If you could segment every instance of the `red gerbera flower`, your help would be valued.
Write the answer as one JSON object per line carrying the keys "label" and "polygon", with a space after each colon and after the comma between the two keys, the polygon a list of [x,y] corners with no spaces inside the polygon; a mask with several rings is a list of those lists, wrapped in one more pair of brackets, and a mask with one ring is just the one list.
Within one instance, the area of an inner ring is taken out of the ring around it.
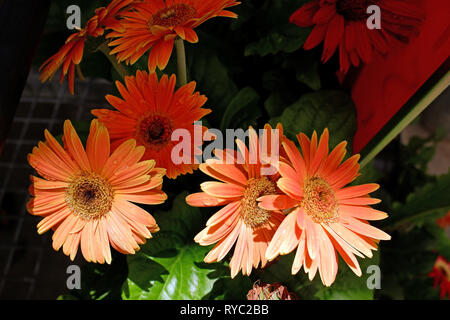
{"label": "red gerbera flower", "polygon": [[120,30],[121,26],[117,18],[123,10],[135,0],[113,0],[108,6],[96,9],[95,14],[86,24],[85,28],[81,29],[76,33],[71,35],[66,41],[59,51],[43,63],[39,70],[42,71],[40,78],[43,83],[52,78],[58,69],[62,66],[62,71],[60,77],[61,84],[66,75],[68,75],[68,83],[70,92],[74,95],[74,82],[75,66],[79,65],[82,60],[85,43],[88,37],[98,37],[104,34],[105,30],[109,29],[114,30]]}
{"label": "red gerbera flower", "polygon": [[165,68],[170,58],[174,43],[174,39],[178,37],[189,42],[194,43],[198,42],[198,37],[194,29],[205,21],[218,16],[224,17],[237,18],[236,14],[223,9],[240,4],[233,0],[153,0],[149,1],[145,1],[135,6],[128,12],[124,14],[124,18],[121,22],[124,28],[124,31],[111,32],[107,37],[117,38],[109,43],[110,46],[115,46],[111,53],[116,55],[119,61],[125,61],[132,65],[149,50],[151,50],[148,62],[148,67],[150,71],[154,71],[157,65],[160,70]]}
{"label": "red gerbera flower", "polygon": [[[290,18],[291,22],[301,27],[315,26],[303,47],[307,50],[311,49],[324,42],[322,58],[323,63],[327,62],[339,47],[340,63],[340,71],[346,73],[352,65],[356,67],[360,65],[360,62],[369,63],[374,50],[385,55],[395,38],[406,42],[410,36],[418,33],[418,28],[422,20],[422,15],[417,6],[411,1],[389,0],[316,0],[306,4],[296,11]],[[378,5],[381,10],[381,29],[370,30],[367,26],[368,13],[367,8],[371,5]]]}
{"label": "red gerbera flower", "polygon": [[433,268],[429,275],[431,277],[434,279],[434,286],[435,288],[439,283],[440,287],[440,296],[443,300],[447,294],[450,298],[450,263],[440,255],[437,259]]}

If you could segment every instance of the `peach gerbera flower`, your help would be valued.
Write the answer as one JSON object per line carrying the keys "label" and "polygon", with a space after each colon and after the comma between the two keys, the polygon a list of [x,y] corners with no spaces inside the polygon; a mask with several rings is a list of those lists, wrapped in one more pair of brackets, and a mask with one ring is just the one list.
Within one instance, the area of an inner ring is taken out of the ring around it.
{"label": "peach gerbera flower", "polygon": [[329,134],[326,128],[318,143],[316,131],[310,140],[302,133],[297,136],[303,155],[299,151],[293,142],[285,138],[282,144],[288,159],[279,163],[280,178],[276,184],[284,193],[284,195],[270,195],[259,198],[261,208],[267,210],[283,210],[289,213],[275,234],[266,252],[266,259],[272,260],[279,255],[285,255],[297,248],[292,267],[292,274],[296,274],[303,265],[311,281],[318,270],[324,285],[329,286],[334,282],[337,273],[338,265],[336,250],[340,253],[344,260],[357,275],[361,276],[361,270],[355,255],[372,257],[372,250],[376,250],[378,241],[391,239],[389,235],[369,224],[366,220],[379,220],[387,217],[386,213],[370,208],[369,205],[381,202],[367,195],[380,187],[376,184],[367,184],[356,186],[344,187],[358,176],[359,165],[358,163],[359,155],[354,155],[341,164],[346,152],[346,142],[341,143],[329,154]]}
{"label": "peach gerbera flower", "polygon": [[163,181],[164,169],[156,168],[154,160],[140,161],[144,153],[144,147],[137,147],[134,140],[127,140],[111,154],[108,130],[96,120],[92,121],[85,150],[70,121],[66,120],[64,124],[64,149],[46,129],[45,133],[46,141],[38,144],[28,156],[28,162],[44,179],[32,176],[30,190],[32,197],[26,207],[30,214],[44,217],[37,226],[39,235],[53,228],[53,248],[57,251],[62,247],[64,253],[74,260],[79,246],[84,257],[88,262],[111,263],[110,245],[119,252],[133,255],[146,240],[152,237],[151,233],[159,230],[155,220],[149,213],[132,203],[153,204],[163,203],[168,196],[160,190]]}
{"label": "peach gerbera flower", "polygon": [[441,256],[439,256],[436,261],[431,272],[430,272],[429,276],[434,279],[434,287],[440,286],[440,296],[442,300],[448,295],[450,298],[450,263],[445,259]]}
{"label": "peach gerbera flower", "polygon": [[126,13],[121,21],[124,31],[117,31],[109,33],[107,38],[116,38],[108,44],[116,47],[110,52],[118,58],[119,62],[125,61],[130,64],[133,64],[148,51],[151,49],[148,62],[148,67],[150,71],[154,71],[157,65],[160,70],[165,68],[170,58],[174,43],[174,39],[178,37],[189,42],[194,43],[198,42],[198,37],[194,29],[205,21],[218,16],[224,17],[237,18],[236,14],[224,9],[240,4],[233,0],[147,0],[134,6],[130,11]]}
{"label": "peach gerbera flower", "polygon": [[[198,166],[194,160],[194,156],[199,154],[202,142],[195,138],[195,130],[199,129],[202,133],[207,129],[193,124],[212,111],[202,108],[208,98],[194,91],[196,86],[195,82],[190,82],[175,91],[176,75],[170,76],[164,75],[159,82],[156,73],[149,74],[144,71],[137,71],[136,77],[132,76],[125,77],[125,87],[117,80],[116,85],[124,100],[111,95],[106,96],[107,101],[119,111],[99,109],[92,110],[92,114],[98,117],[100,121],[104,123],[108,129],[112,140],[111,144],[114,149],[123,142],[131,138],[136,139],[138,145],[143,145],[146,149],[144,159],[155,159],[157,166],[167,169],[167,178],[175,178],[181,174],[192,173]],[[172,150],[179,142],[171,140],[172,133],[178,129],[188,130],[191,138],[191,162],[176,164],[172,161]]]}
{"label": "peach gerbera flower", "polygon": [[75,67],[81,63],[83,56],[85,43],[88,37],[97,37],[102,36],[107,29],[120,31],[121,27],[117,19],[123,10],[136,0],[113,0],[108,6],[96,9],[94,16],[87,21],[85,28],[81,29],[76,33],[72,34],[66,41],[59,51],[43,63],[39,70],[42,72],[40,78],[42,82],[52,79],[57,70],[62,67],[60,78],[61,84],[67,74],[70,93],[74,94],[74,89]]}
{"label": "peach gerbera flower", "polygon": [[[280,193],[275,184],[279,176],[276,171],[271,175],[261,175],[261,168],[271,165],[260,156],[254,156],[255,161],[250,161],[251,157],[248,150],[243,141],[236,140],[238,151],[226,150],[216,150],[215,154],[218,159],[210,159],[200,166],[200,171],[222,182],[213,181],[205,182],[200,185],[203,192],[192,194],[186,198],[186,202],[192,206],[202,207],[225,206],[211,217],[207,222],[207,227],[195,237],[195,241],[201,245],[206,246],[217,243],[204,259],[205,262],[210,263],[222,260],[235,245],[234,252],[230,263],[231,275],[233,279],[242,268],[243,275],[250,275],[252,268],[264,267],[267,262],[265,255],[268,244],[284,217],[283,213],[276,211],[270,211],[258,208],[256,199],[264,195]],[[249,132],[249,142],[251,154],[258,154],[262,145],[255,130],[250,127]],[[267,145],[268,135],[272,133],[270,125],[265,127],[262,143]]]}

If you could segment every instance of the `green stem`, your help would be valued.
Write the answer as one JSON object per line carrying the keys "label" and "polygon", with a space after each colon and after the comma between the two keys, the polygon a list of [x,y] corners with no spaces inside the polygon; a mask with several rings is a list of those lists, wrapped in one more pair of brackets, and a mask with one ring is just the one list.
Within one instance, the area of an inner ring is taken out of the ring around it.
{"label": "green stem", "polygon": [[123,79],[124,78],[129,75],[128,70],[122,65],[118,62],[114,56],[110,54],[111,51],[108,46],[106,42],[104,42],[96,49],[100,51],[107,57],[111,64]]}
{"label": "green stem", "polygon": [[179,87],[183,86],[183,85],[187,84],[187,76],[186,59],[185,48],[183,39],[179,38],[175,40],[175,44],[177,55],[177,64],[178,68],[177,83]]}

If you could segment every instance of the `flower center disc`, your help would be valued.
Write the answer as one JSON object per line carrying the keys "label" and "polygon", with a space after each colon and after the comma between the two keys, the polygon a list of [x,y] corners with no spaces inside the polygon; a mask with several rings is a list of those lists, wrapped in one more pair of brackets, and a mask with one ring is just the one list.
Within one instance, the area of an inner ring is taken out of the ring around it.
{"label": "flower center disc", "polygon": [[312,177],[304,184],[304,198],[302,202],[303,207],[306,213],[311,217],[314,222],[319,223],[325,222],[326,223],[331,223],[336,221],[338,217],[338,204],[334,192],[327,182],[323,179],[318,177]]}
{"label": "flower center disc", "polygon": [[167,27],[175,27],[183,24],[187,21],[195,17],[196,13],[196,9],[189,5],[179,3],[181,4],[175,4],[169,7],[161,9],[153,15],[149,22],[149,26],[157,25]]}
{"label": "flower center disc", "polygon": [[139,128],[139,132],[140,139],[143,144],[151,149],[159,150],[167,144],[171,140],[171,136],[173,131],[171,123],[168,118],[157,115],[153,115],[144,119],[140,123]]}
{"label": "flower center disc", "polygon": [[246,225],[253,228],[256,228],[262,225],[269,219],[271,214],[270,211],[259,208],[258,204],[256,200],[260,197],[266,195],[275,194],[276,192],[275,184],[271,181],[265,177],[254,179],[249,179],[245,188],[241,202],[241,217]]}
{"label": "flower center disc", "polygon": [[338,0],[336,4],[336,11],[346,19],[344,20],[355,21],[359,21],[363,20],[367,18],[367,8],[372,4],[378,0]]}
{"label": "flower center disc", "polygon": [[94,173],[83,173],[76,177],[69,186],[66,192],[66,202],[74,214],[78,215],[87,220],[100,218],[106,214],[111,210],[114,194],[113,190],[109,182],[100,176]]}

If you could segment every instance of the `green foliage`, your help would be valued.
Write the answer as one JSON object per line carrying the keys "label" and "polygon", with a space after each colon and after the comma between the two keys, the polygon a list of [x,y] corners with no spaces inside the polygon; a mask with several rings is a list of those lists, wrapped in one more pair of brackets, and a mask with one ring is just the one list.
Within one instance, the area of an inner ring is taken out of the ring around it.
{"label": "green foliage", "polygon": [[192,239],[201,216],[199,208],[188,207],[184,200],[186,193],[182,193],[175,198],[172,209],[166,212],[159,211],[155,213],[155,217],[161,229],[136,255],[128,257],[128,277],[123,287],[122,298],[136,300],[172,299],[179,300],[200,299],[207,295],[212,289],[216,278],[209,277],[211,270],[204,266],[203,259],[209,249],[195,244]]}
{"label": "green foliage", "polygon": [[402,204],[397,202],[393,205],[391,217],[389,221],[389,227],[394,229],[401,228],[408,228],[416,226],[420,226],[432,219],[435,220],[450,211],[450,199],[449,195],[450,191],[450,173],[441,176],[435,181],[427,184],[407,197],[406,203]]}
{"label": "green foliage", "polygon": [[228,106],[222,119],[221,125],[220,127],[222,131],[224,131],[229,128],[247,128],[251,124],[253,124],[253,119],[257,119],[261,114],[258,104],[260,98],[257,92],[253,89],[249,87],[246,87],[239,92],[233,99]]}
{"label": "green foliage", "polygon": [[295,140],[295,136],[301,131],[310,137],[314,130],[320,135],[326,127],[330,132],[330,145],[335,146],[343,140],[347,140],[350,145],[356,126],[356,118],[354,106],[351,98],[341,91],[328,91],[323,90],[303,95],[299,100],[284,110],[283,114],[279,117],[272,118],[270,122],[274,125],[278,122],[282,123],[287,137]]}

